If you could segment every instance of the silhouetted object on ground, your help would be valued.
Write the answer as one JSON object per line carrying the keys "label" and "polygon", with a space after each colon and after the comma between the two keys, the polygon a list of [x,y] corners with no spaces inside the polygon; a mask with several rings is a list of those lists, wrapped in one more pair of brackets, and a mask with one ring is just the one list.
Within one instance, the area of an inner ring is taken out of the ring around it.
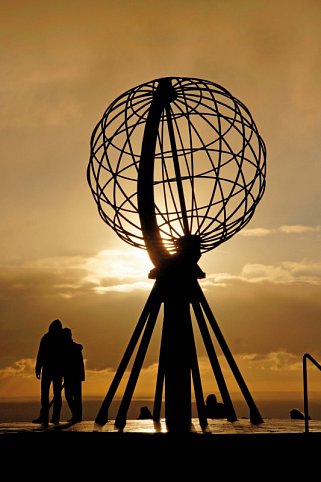
{"label": "silhouetted object on ground", "polygon": [[217,398],[215,394],[209,394],[206,400],[206,414],[207,418],[226,418],[227,416],[225,408],[223,403],[217,401]]}
{"label": "silhouetted object on ground", "polygon": [[152,414],[147,406],[143,406],[140,408],[140,412],[138,418],[139,419],[151,419],[153,418]]}
{"label": "silhouetted object on ground", "polygon": [[63,335],[64,344],[63,349],[63,358],[64,362],[63,365],[64,385],[65,397],[71,411],[72,417],[67,422],[76,423],[82,421],[82,383],[85,379],[85,371],[82,350],[83,350],[83,346],[72,339],[72,331],[68,328],[63,328]]}
{"label": "silhouetted object on ground", "polygon": [[[298,409],[296,408],[294,408],[290,410],[290,418],[293,419],[297,419],[304,420],[305,418],[304,414]],[[311,419],[310,416],[307,418]]]}
{"label": "silhouetted object on ground", "polygon": [[41,403],[40,416],[32,421],[47,426],[49,421],[49,410],[51,405],[49,401],[50,388],[52,384],[53,392],[53,411],[50,423],[59,424],[62,404],[61,388],[62,384],[62,346],[63,342],[62,335],[62,325],[60,320],[56,319],[50,324],[48,332],[41,338],[37,356],[35,369],[36,377],[41,380]]}
{"label": "silhouetted object on ground", "polygon": [[165,418],[169,430],[185,431],[191,428],[191,383],[193,382],[199,419],[202,427],[207,425],[204,400],[193,330],[192,306],[229,420],[234,422],[237,418],[212,340],[208,325],[212,329],[250,410],[250,418],[253,423],[263,423],[262,418],[238,368],[198,282],[206,276],[197,264],[202,254],[215,248],[233,236],[249,222],[265,190],[266,150],[249,110],[223,87],[202,79],[178,77],[166,77],[147,82],[124,93],[112,102],[95,128],[91,138],[91,153],[87,173],[87,179],[102,219],[128,244],[147,250],[154,267],[148,277],[156,280],[96,419],[96,424],[103,425],[108,421],[108,410],[137,345],[139,345],[126,388],[115,421],[116,428],[124,429],[128,410],[160,309],[164,305],[163,326],[153,411],[154,421],[159,420],[164,386],[165,390]]}

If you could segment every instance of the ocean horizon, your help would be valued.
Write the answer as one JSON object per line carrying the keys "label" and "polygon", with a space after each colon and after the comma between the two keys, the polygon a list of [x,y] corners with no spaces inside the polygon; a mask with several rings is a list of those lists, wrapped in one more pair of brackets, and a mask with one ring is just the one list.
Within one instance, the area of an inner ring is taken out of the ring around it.
{"label": "ocean horizon", "polygon": [[[2,398],[0,401],[0,423],[28,422],[35,418],[39,415],[40,405],[40,400],[34,398],[30,399],[16,398]],[[304,405],[303,396],[295,398],[287,398],[275,400],[268,399],[255,401],[263,419],[271,418],[284,419],[290,418],[289,412],[293,408],[297,408],[304,413]],[[104,398],[83,398],[83,420],[95,420]],[[152,412],[153,406],[153,399],[142,398],[132,399],[127,416],[127,420],[134,420],[138,418],[140,407],[147,405]],[[309,400],[309,414],[312,420],[321,420],[321,398]],[[243,400],[235,400],[233,404],[238,418],[249,418],[249,410],[246,404]],[[108,415],[109,420],[114,420],[116,417],[120,400],[114,400],[109,408]],[[70,411],[65,400],[63,399],[61,418],[61,422],[70,418]],[[195,402],[192,402],[192,417],[197,418],[198,416]],[[164,402],[162,405],[161,417],[164,417]]]}

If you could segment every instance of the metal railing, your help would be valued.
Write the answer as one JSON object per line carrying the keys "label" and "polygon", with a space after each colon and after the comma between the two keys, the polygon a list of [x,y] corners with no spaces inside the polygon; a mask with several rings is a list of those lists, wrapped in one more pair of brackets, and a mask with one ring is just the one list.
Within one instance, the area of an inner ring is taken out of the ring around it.
{"label": "metal railing", "polygon": [[307,359],[309,359],[321,372],[321,366],[310,354],[306,353],[303,356],[303,378],[304,400],[304,406],[305,428],[305,432],[308,433],[309,431],[309,422],[308,403],[308,390],[307,369]]}

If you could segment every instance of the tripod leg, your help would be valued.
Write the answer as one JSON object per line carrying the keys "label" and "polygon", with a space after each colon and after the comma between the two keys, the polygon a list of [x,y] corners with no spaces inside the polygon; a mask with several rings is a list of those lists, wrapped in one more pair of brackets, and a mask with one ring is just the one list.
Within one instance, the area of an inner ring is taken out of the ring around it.
{"label": "tripod leg", "polygon": [[160,419],[162,399],[163,389],[164,385],[165,369],[165,351],[166,347],[165,342],[166,338],[165,330],[166,328],[164,322],[163,325],[160,350],[158,369],[155,393],[154,407],[153,410],[153,419],[158,422]]}
{"label": "tripod leg", "polygon": [[194,301],[193,306],[194,311],[200,330],[208,355],[212,368],[214,374],[222,397],[223,402],[225,406],[227,414],[227,419],[231,422],[237,421],[237,417],[226,385],[216,353],[209,333],[203,313],[200,306],[198,302]]}
{"label": "tripod leg", "polygon": [[208,425],[207,420],[206,414],[204,408],[204,398],[200,374],[194,337],[193,332],[191,317],[189,321],[190,329],[190,342],[191,362],[193,382],[196,401],[200,425],[203,428]]}
{"label": "tripod leg", "polygon": [[115,426],[120,429],[124,428],[126,424],[126,419],[128,410],[136,384],[138,379],[151,337],[157,318],[162,300],[154,300],[153,306],[151,308],[150,314],[142,337],[130,375],[123,398],[122,399],[115,421]]}
{"label": "tripod leg", "polygon": [[197,292],[199,301],[204,311],[219,343],[228,363],[247,403],[250,410],[250,419],[252,423],[257,424],[263,423],[263,420],[248,389],[248,388],[241,374],[224,338],[208,303],[198,283],[196,283],[197,287]]}
{"label": "tripod leg", "polygon": [[140,337],[150,312],[155,299],[158,297],[158,289],[155,284],[148,298],[137,324],[135,329],[124,354],[108,391],[94,422],[102,426],[105,425],[108,420],[108,410],[120,383],[128,364],[133,352]]}

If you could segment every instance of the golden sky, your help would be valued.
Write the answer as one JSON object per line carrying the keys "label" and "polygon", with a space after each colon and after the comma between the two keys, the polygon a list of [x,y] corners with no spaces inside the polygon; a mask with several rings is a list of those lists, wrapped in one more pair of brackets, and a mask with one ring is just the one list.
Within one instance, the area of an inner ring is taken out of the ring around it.
{"label": "golden sky", "polygon": [[[321,153],[321,3],[314,0],[157,0],[153,1],[65,0],[14,0],[0,3],[1,99],[1,181],[0,256],[1,268],[0,397],[39,396],[39,383],[34,376],[34,361],[40,339],[53,319],[58,318],[73,331],[74,339],[83,344],[87,371],[83,395],[104,395],[126,347],[153,284],[147,276],[152,266],[146,252],[125,245],[99,216],[86,179],[91,133],[107,107],[118,96],[134,86],[164,76],[184,76],[205,79],[222,85],[249,108],[267,147],[267,182],[266,191],[250,223],[232,239],[202,257],[199,264],[207,276],[200,283],[249,387],[254,393],[300,391],[302,387],[302,356],[306,351],[321,362],[321,219],[320,215]],[[160,319],[144,364],[137,395],[153,395],[155,368],[159,352]],[[204,350],[200,343],[199,354],[206,393],[214,389]],[[312,388],[321,390],[321,377],[311,369]]]}

